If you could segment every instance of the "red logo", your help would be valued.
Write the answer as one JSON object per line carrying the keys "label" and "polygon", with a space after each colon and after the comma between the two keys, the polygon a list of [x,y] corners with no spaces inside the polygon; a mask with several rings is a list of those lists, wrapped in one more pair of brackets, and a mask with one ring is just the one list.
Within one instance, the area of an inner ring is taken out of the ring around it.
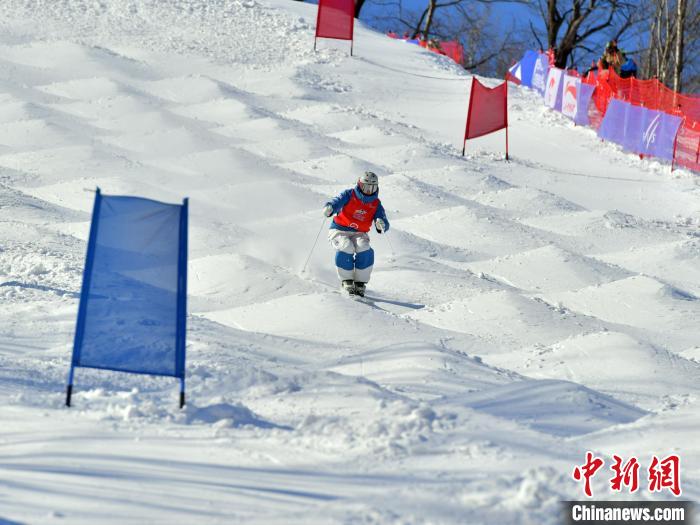
{"label": "red logo", "polygon": [[648,470],[649,474],[649,492],[658,492],[667,487],[676,497],[681,496],[680,481],[680,458],[676,455],[671,455],[660,461],[656,456],[652,456],[652,462]]}
{"label": "red logo", "polygon": [[576,97],[577,90],[575,84],[565,84],[564,100],[563,105],[563,112],[569,116],[573,116],[576,110],[576,106],[577,102]]}
{"label": "red logo", "polygon": [[636,457],[633,457],[622,466],[622,458],[616,455],[612,455],[615,462],[611,469],[615,472],[615,476],[610,480],[612,490],[615,491],[620,492],[623,485],[629,488],[629,492],[633,493],[637,491],[639,487],[639,477],[638,473],[639,469],[639,465]]}
{"label": "red logo", "polygon": [[[680,484],[680,457],[676,455],[671,455],[661,460],[653,455],[648,470],[648,491],[652,493],[668,489],[674,496],[679,497],[682,492]],[[640,465],[636,457],[632,457],[625,462],[622,457],[613,454],[613,463],[610,469],[615,474],[610,480],[611,491],[622,492],[624,486],[630,494],[639,490],[639,473]],[[595,456],[590,451],[586,453],[585,464],[575,467],[572,475],[574,480],[584,483],[583,493],[588,497],[592,497],[591,480],[594,476],[604,465],[604,459]]]}
{"label": "red logo", "polygon": [[597,458],[595,458],[591,452],[586,452],[586,462],[582,467],[577,466],[574,470],[573,477],[576,481],[584,480],[584,492],[588,497],[592,497],[592,491],[590,485],[590,480],[600,468],[604,465],[604,460]]}

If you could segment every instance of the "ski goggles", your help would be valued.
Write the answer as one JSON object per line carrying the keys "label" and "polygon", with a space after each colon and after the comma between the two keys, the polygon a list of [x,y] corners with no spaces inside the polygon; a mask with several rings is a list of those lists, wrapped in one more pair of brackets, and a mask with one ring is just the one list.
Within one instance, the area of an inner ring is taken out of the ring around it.
{"label": "ski goggles", "polygon": [[368,195],[374,194],[378,189],[378,184],[374,184],[358,182],[359,186],[362,192]]}

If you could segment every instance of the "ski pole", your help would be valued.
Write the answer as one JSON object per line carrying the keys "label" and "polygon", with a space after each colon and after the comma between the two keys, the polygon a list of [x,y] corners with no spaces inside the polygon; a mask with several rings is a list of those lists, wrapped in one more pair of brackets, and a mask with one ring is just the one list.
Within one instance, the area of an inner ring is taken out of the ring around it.
{"label": "ski pole", "polygon": [[307,265],[312,255],[316,245],[324,226],[327,219],[327,217],[324,217],[324,218],[318,233],[308,256],[301,271],[301,275],[305,272]]}
{"label": "ski pole", "polygon": [[387,234],[386,238],[390,246],[390,248],[392,252],[392,256],[395,260],[396,254],[390,239],[388,235]]}

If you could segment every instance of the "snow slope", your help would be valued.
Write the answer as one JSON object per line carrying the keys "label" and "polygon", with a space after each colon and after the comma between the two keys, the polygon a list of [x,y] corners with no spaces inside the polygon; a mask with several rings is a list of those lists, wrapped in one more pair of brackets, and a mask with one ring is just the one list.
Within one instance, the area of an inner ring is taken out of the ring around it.
{"label": "snow slope", "polygon": [[[693,175],[629,156],[543,107],[535,95],[513,88],[510,99],[512,162],[503,162],[501,133],[468,143],[466,159],[459,156],[470,77],[447,60],[358,26],[353,58],[346,44],[324,41],[312,52],[315,6],[280,0],[204,0],[104,2],[3,0],[0,9],[0,523],[558,523],[558,500],[582,497],[570,473],[590,449],[606,457],[681,454],[684,499],[700,498],[700,449],[696,437],[700,416],[700,186]],[[107,194],[131,194],[175,202],[191,197],[187,409],[176,410],[177,381],[78,369],[73,409],[62,407],[93,197],[96,184]],[[393,227],[387,236],[372,235],[378,258],[366,305],[339,295],[330,248],[322,235],[304,274],[301,270],[322,224],[321,205],[367,169],[380,173],[382,198]],[[593,484],[600,498],[612,497],[605,474]]]}

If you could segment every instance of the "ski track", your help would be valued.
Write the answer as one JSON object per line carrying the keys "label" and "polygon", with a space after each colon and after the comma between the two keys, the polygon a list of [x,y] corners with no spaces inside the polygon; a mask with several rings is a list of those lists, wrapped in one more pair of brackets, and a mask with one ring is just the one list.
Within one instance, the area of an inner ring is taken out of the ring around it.
{"label": "ski track", "polygon": [[[0,523],[558,523],[558,501],[582,496],[569,474],[588,449],[609,456],[682,455],[684,499],[700,498],[700,451],[697,444],[700,340],[700,188],[694,175],[623,153],[544,107],[534,94],[514,87],[510,95],[512,163],[501,160],[501,134],[469,142],[465,159],[457,155],[470,77],[445,60],[359,26],[353,59],[343,43],[319,42],[320,52],[312,52],[315,7],[281,0],[210,0],[35,3],[5,0],[0,7],[0,490]],[[73,409],[62,407],[95,186],[110,194],[130,194],[174,202],[191,198],[188,345],[188,406],[176,410],[176,381],[78,368]],[[371,236],[378,259],[365,302],[341,296],[324,231],[304,275],[300,272],[320,225],[322,204],[368,168],[380,173],[381,195],[393,228],[387,236]],[[597,494],[609,495],[604,475],[593,480]]]}

